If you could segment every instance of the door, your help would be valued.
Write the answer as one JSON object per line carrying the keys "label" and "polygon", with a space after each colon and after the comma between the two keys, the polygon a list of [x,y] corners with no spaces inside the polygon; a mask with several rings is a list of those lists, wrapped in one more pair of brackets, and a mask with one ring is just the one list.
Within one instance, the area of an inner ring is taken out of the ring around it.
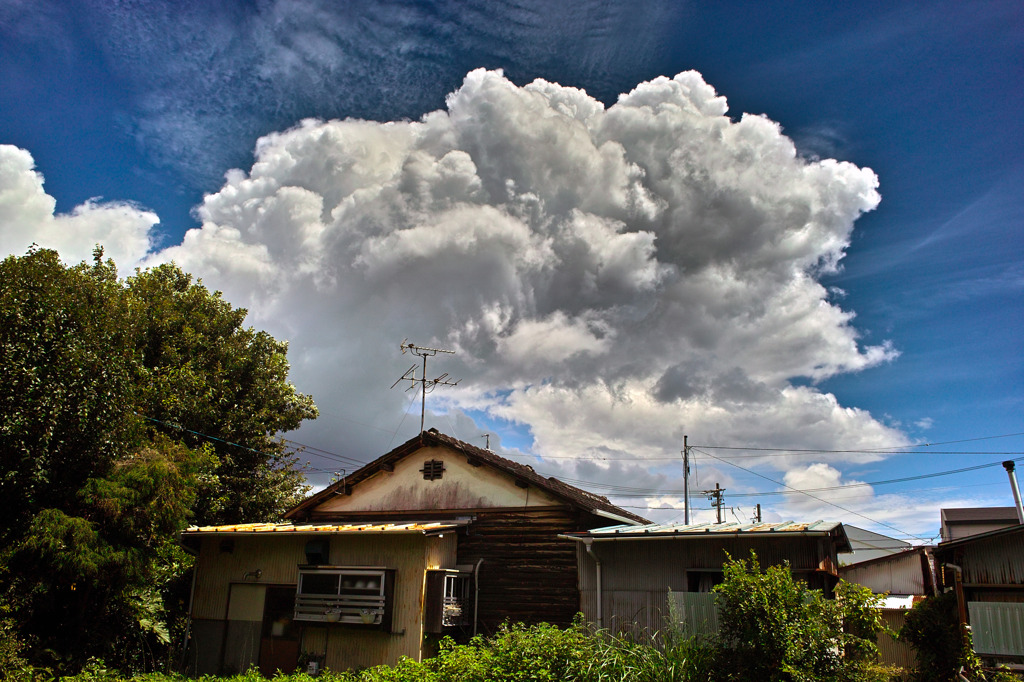
{"label": "door", "polygon": [[272,679],[278,670],[287,673],[293,672],[298,664],[300,637],[299,627],[293,619],[295,606],[296,586],[275,587],[267,586],[264,605],[259,657],[259,666],[261,674]]}

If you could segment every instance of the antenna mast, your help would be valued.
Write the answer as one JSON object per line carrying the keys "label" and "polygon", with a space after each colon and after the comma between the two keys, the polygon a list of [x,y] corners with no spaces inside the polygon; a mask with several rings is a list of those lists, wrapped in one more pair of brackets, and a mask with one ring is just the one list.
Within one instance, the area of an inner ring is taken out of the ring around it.
{"label": "antenna mast", "polygon": [[431,391],[439,385],[444,386],[456,386],[460,380],[451,381],[447,372],[430,381],[426,377],[427,358],[435,356],[439,353],[454,354],[455,351],[450,350],[421,347],[415,345],[406,340],[399,345],[403,355],[407,352],[422,357],[423,361],[422,374],[418,379],[416,375],[416,364],[412,365],[390,388],[393,388],[406,379],[411,382],[407,391],[413,389],[416,383],[420,383],[422,392],[421,405],[421,434],[424,430],[425,412],[425,397],[428,392],[428,385]]}

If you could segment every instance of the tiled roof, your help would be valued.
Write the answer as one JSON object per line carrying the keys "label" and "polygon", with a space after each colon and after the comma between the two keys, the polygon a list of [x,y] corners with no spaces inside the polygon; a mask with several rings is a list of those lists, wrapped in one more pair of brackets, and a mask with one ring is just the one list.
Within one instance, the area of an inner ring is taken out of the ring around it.
{"label": "tiled roof", "polygon": [[403,458],[425,446],[445,446],[462,453],[472,460],[488,465],[507,474],[520,481],[534,485],[586,511],[600,515],[612,515],[618,519],[633,523],[646,524],[648,520],[613,504],[606,498],[565,483],[553,477],[545,477],[535,472],[532,467],[508,459],[441,433],[433,428],[413,438],[358,470],[346,476],[343,482],[339,481],[305,500],[285,514],[285,518],[302,518],[304,514],[334,493],[342,485],[353,486],[381,470],[385,466]]}

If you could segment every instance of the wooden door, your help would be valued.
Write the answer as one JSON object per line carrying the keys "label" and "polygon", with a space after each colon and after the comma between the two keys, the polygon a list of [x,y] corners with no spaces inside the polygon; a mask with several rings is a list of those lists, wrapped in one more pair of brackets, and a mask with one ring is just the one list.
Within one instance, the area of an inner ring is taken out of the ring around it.
{"label": "wooden door", "polygon": [[270,679],[278,672],[291,673],[296,669],[298,662],[300,638],[299,625],[293,621],[296,589],[293,585],[283,587],[267,587],[264,607],[259,660],[260,673]]}

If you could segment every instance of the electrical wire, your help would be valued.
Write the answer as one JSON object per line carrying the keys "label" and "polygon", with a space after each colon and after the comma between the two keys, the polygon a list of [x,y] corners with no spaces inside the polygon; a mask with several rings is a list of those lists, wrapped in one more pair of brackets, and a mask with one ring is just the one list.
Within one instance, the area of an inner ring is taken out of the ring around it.
{"label": "electrical wire", "polygon": [[861,513],[852,510],[804,491],[799,490],[759,473],[733,463],[726,460],[722,460],[715,456],[700,449],[695,448],[691,446],[691,450],[695,449],[705,455],[714,459],[718,460],[769,481],[776,485],[784,487],[794,492],[802,494],[813,499],[864,519],[870,522],[896,531],[906,536],[925,542],[925,539],[911,534],[903,530],[884,522],[879,521]]}

